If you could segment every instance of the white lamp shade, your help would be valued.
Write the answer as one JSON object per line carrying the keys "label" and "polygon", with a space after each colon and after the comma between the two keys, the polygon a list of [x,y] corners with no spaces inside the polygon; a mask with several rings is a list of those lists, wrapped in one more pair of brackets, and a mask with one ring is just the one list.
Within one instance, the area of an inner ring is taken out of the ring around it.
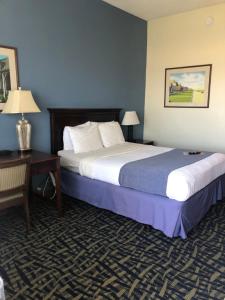
{"label": "white lamp shade", "polygon": [[122,121],[122,125],[136,125],[140,124],[140,122],[137,115],[136,111],[129,111],[125,112],[125,113],[124,117]]}
{"label": "white lamp shade", "polygon": [[40,110],[36,104],[33,98],[31,91],[25,90],[17,90],[13,91],[9,91],[9,93],[7,101],[2,112],[3,113],[27,113],[31,113],[40,112]]}

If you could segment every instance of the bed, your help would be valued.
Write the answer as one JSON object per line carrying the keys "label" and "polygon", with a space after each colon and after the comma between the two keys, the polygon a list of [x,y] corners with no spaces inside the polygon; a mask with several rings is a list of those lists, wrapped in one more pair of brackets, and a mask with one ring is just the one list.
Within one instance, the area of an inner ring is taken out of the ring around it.
{"label": "bed", "polygon": [[[100,180],[88,178],[87,176],[82,176],[74,169],[66,168],[62,168],[61,177],[62,175],[62,192],[76,199],[79,199],[97,207],[109,210],[115,213],[131,218],[141,223],[150,225],[159,230],[169,237],[177,237],[186,238],[189,231],[200,222],[212,205],[225,197],[225,175],[223,174],[217,177],[206,186],[191,196],[185,201],[178,201],[162,195],[140,191],[132,188],[121,186]],[[89,121],[98,122],[119,121],[120,109],[64,109],[58,108],[56,109],[49,109],[50,114],[51,134],[51,150],[54,154],[63,149],[63,130],[65,126],[75,126]],[[148,148],[154,146],[144,146]],[[62,162],[64,158],[62,155]]]}

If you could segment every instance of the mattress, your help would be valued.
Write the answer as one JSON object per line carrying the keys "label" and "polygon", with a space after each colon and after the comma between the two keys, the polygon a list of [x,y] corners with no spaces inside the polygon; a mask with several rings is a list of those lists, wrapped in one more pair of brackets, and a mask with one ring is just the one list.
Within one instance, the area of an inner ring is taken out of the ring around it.
{"label": "mattress", "polygon": [[[166,156],[174,150],[171,148],[159,147],[125,142],[121,144],[85,153],[74,154],[74,151],[59,151],[58,153],[61,158],[61,166],[71,171],[76,172],[83,176],[116,185],[127,186],[122,184],[119,179],[122,168],[131,162],[139,161],[150,158],[156,160],[154,157],[158,157]],[[159,194],[178,201],[185,201],[220,176],[225,173],[225,155],[220,153],[210,153],[208,157],[203,158],[199,157],[199,161],[183,166],[185,167],[176,168],[168,174],[165,186],[165,193]],[[156,182],[155,184],[161,183],[160,182],[161,173],[153,178]],[[144,191],[137,187],[129,186],[129,187],[140,191]],[[147,190],[151,194],[156,192]],[[160,164],[164,169],[164,163]],[[126,176],[132,176],[132,172]],[[180,151],[182,156],[185,152]],[[143,181],[140,176],[138,179]],[[159,166],[157,162],[156,167]]]}

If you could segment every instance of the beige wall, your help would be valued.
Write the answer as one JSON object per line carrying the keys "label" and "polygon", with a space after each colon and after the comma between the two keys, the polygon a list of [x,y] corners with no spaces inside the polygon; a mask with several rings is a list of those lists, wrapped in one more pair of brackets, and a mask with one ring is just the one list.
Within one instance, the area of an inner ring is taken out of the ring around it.
{"label": "beige wall", "polygon": [[[149,22],[148,27],[148,50],[146,88],[144,138],[155,140],[158,144],[163,145],[193,149],[199,149],[225,152],[225,4],[222,4],[193,11],[177,15],[157,19]],[[210,104],[209,109],[195,108],[164,108],[164,78],[165,68],[172,67],[206,64],[212,64],[212,74]],[[214,23],[210,26],[205,24],[208,16],[214,17]]]}

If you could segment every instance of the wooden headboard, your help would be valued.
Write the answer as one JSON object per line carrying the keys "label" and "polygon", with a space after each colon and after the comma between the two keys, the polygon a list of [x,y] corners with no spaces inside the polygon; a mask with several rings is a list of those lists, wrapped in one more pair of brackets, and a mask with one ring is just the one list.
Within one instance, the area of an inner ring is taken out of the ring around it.
{"label": "wooden headboard", "polygon": [[48,108],[50,115],[51,142],[51,152],[54,154],[63,149],[63,130],[65,126],[75,126],[84,123],[88,121],[105,122],[114,120],[119,122],[119,117],[121,109],[84,109],[78,108],[80,109],[68,108]]}

